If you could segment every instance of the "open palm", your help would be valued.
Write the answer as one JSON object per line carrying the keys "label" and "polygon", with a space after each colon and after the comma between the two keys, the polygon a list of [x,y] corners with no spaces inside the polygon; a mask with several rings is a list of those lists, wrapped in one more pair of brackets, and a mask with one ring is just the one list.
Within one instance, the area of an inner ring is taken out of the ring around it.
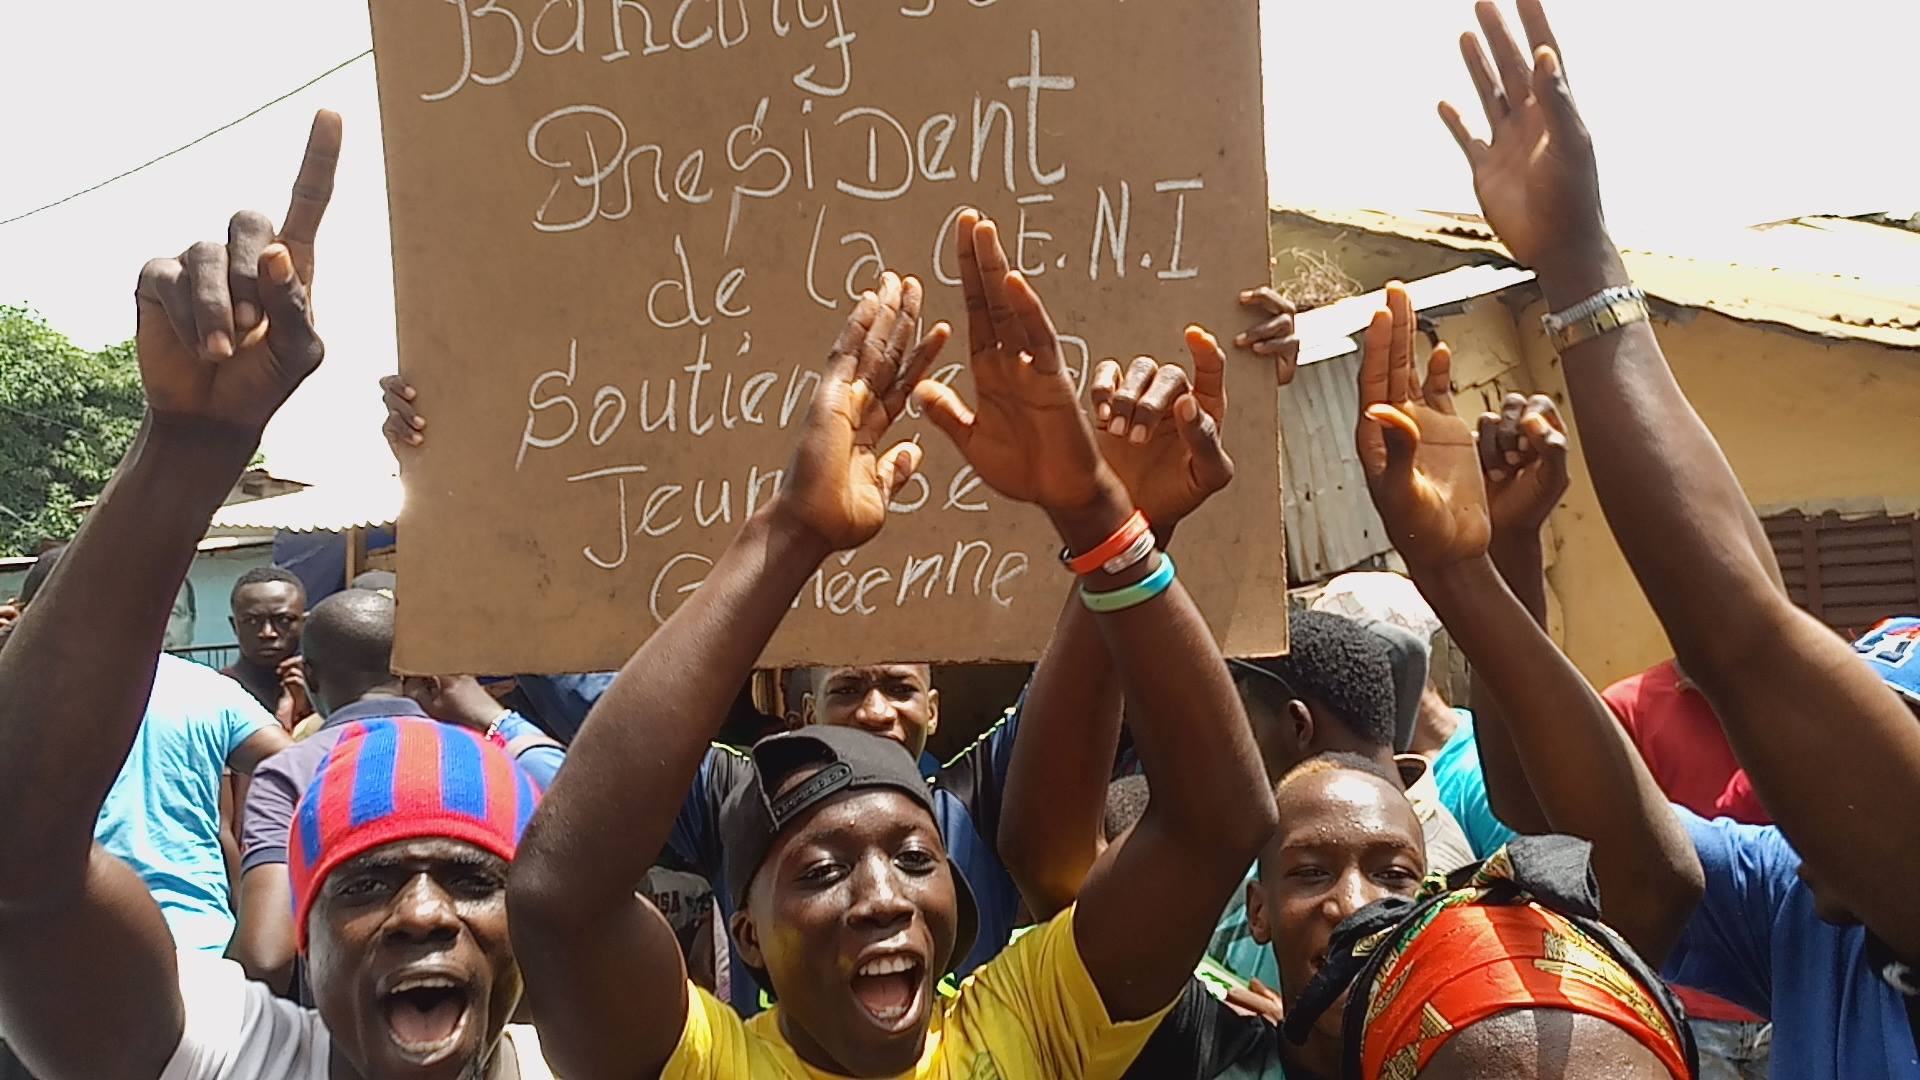
{"label": "open palm", "polygon": [[1426,381],[1415,384],[1412,357],[1414,322],[1411,302],[1403,287],[1394,282],[1387,288],[1388,310],[1377,312],[1365,335],[1359,389],[1362,411],[1355,442],[1373,500],[1393,544],[1411,566],[1445,566],[1485,554],[1492,531],[1473,429],[1455,413],[1450,388],[1450,351],[1443,343],[1434,348]]}
{"label": "open palm", "polygon": [[813,401],[781,495],[781,508],[821,538],[833,550],[847,550],[865,543],[881,530],[892,497],[919,466],[921,448],[907,441],[884,451],[880,446],[911,392],[948,338],[944,322],[922,339],[917,335],[923,294],[918,280],[884,273],[879,293],[865,293],[846,323],[830,354],[828,370]]}
{"label": "open palm", "polygon": [[994,223],[969,210],[959,216],[957,244],[969,318],[970,358],[976,401],[971,407],[951,388],[937,382],[922,382],[919,393],[930,417],[952,440],[981,479],[1005,497],[1055,511],[1085,508],[1118,483],[1099,454],[1070,377],[1061,362],[1058,335],[1041,301],[1022,275],[1011,271]]}
{"label": "open palm", "polygon": [[1604,236],[1595,160],[1591,140],[1575,108],[1559,62],[1559,50],[1538,0],[1520,0],[1519,10],[1534,56],[1521,50],[1491,1],[1476,6],[1487,48],[1471,33],[1461,36],[1461,51],[1490,127],[1490,142],[1472,136],[1456,107],[1443,101],[1439,112],[1469,160],[1480,205],[1489,223],[1517,261],[1537,269],[1574,241]]}

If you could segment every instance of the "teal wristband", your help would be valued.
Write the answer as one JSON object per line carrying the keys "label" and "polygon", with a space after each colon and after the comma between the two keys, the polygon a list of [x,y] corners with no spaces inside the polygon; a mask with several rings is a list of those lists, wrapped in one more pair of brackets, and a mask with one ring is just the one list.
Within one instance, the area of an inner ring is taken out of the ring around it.
{"label": "teal wristband", "polygon": [[1086,607],[1094,613],[1116,613],[1144,604],[1165,592],[1176,581],[1176,569],[1169,555],[1161,551],[1159,565],[1149,576],[1134,584],[1120,589],[1104,592],[1094,592],[1081,588],[1081,597]]}

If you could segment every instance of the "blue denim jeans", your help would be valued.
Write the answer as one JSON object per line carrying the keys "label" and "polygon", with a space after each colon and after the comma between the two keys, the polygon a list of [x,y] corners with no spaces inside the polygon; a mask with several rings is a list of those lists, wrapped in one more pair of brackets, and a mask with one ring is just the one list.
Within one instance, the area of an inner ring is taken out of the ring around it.
{"label": "blue denim jeans", "polygon": [[1689,1021],[1698,1045],[1701,1069],[1700,1080],[1767,1080],[1770,1070],[1771,1024],[1760,1022],[1693,1020]]}

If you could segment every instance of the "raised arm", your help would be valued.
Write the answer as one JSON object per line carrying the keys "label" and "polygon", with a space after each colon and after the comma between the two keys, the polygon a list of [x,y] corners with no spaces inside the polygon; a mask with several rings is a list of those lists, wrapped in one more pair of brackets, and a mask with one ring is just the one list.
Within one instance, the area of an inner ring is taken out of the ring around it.
{"label": "raised arm", "polygon": [[[1547,627],[1547,615],[1542,534],[1545,521],[1569,485],[1568,445],[1563,421],[1550,397],[1508,394],[1499,413],[1482,414],[1476,437],[1492,529],[1489,551],[1495,569],[1538,626]],[[1472,692],[1476,742],[1486,780],[1490,808],[1508,827],[1524,834],[1551,832],[1506,729],[1505,713],[1483,678],[1475,678]],[[1436,364],[1427,377],[1450,392],[1446,367]]]}
{"label": "raised arm", "polygon": [[[1685,667],[1709,698],[1757,792],[1822,883],[1904,959],[1920,961],[1920,926],[1911,917],[1913,898],[1920,889],[1920,817],[1913,813],[1909,794],[1920,782],[1920,726],[1913,713],[1822,625],[1793,606],[1778,584],[1757,520],[1720,448],[1675,381],[1648,321],[1587,338],[1564,352],[1563,365],[1596,491],[1613,533]],[[1606,288],[1630,282],[1604,224],[1591,140],[1575,106],[1548,23],[1537,0],[1519,5],[1533,55],[1518,48],[1490,4],[1482,4],[1482,23],[1498,69],[1497,82],[1476,40],[1464,39],[1468,61],[1496,118],[1491,144],[1470,138],[1452,108],[1442,109],[1468,155],[1485,215],[1517,259],[1535,269],[1550,308],[1562,311]]]}
{"label": "raised arm", "polygon": [[[1676,941],[1703,888],[1701,870],[1685,831],[1609,709],[1501,580],[1487,555],[1491,529],[1478,456],[1469,425],[1456,415],[1445,377],[1415,378],[1412,360],[1413,316],[1404,288],[1388,288],[1389,310],[1377,313],[1365,336],[1358,394],[1363,410],[1355,440],[1375,506],[1414,580],[1496,698],[1506,705],[1506,729],[1550,827],[1592,840],[1594,866],[1609,923],[1655,963]],[[1445,372],[1450,362],[1446,345],[1436,345],[1432,367]]]}
{"label": "raised arm", "polygon": [[[318,115],[287,219],[280,232],[260,213],[235,215],[226,244],[198,243],[177,259],[155,259],[141,271],[136,349],[149,410],[135,444],[0,656],[0,813],[9,824],[0,831],[0,1029],[32,1071],[44,1077],[158,1077],[181,1038],[183,1019],[171,935],[137,874],[92,843],[93,823],[141,724],[172,601],[215,509],[254,453],[266,422],[323,357],[307,303],[313,238],[328,198],[341,135],[338,116]],[[101,1037],[100,1016],[117,1017],[110,1039]]]}
{"label": "raised arm", "polygon": [[[1100,852],[1104,801],[1122,723],[1121,692],[1106,641],[1075,587],[1070,594],[1022,705],[1022,735],[1010,763],[999,833],[1000,855],[1034,917],[1045,920],[1073,902]],[[1096,369],[1092,391],[1097,444],[1166,549],[1175,525],[1231,480],[1233,467],[1219,440],[1226,412],[1225,357],[1213,336],[1195,328],[1186,335],[1195,370],[1191,384],[1184,368],[1139,356],[1123,371],[1118,361],[1104,360]]]}
{"label": "raised arm", "polygon": [[920,284],[887,273],[880,292],[863,296],[834,346],[781,492],[746,524],[697,591],[637,651],[593,709],[518,850],[509,887],[512,935],[530,993],[541,1018],[543,1047],[560,1074],[575,1078],[653,1076],[666,1064],[682,1034],[687,1009],[686,975],[678,941],[665,917],[633,892],[666,842],[689,787],[741,686],[804,583],[830,553],[857,547],[878,533],[892,495],[916,470],[922,452],[916,443],[879,444],[948,335],[943,323],[919,341]]}
{"label": "raised arm", "polygon": [[[1155,793],[1146,815],[1115,859],[1102,861],[1081,891],[1075,919],[1075,942],[1111,1017],[1120,1021],[1150,1015],[1178,997],[1208,942],[1218,911],[1274,825],[1275,811],[1244,714],[1211,632],[1178,582],[1145,602],[1095,618],[1123,685],[1136,744]],[[1102,458],[1060,359],[1058,337],[1042,303],[1022,275],[1009,269],[994,225],[967,211],[959,219],[962,276],[967,288],[976,405],[970,406],[937,381],[921,384],[920,393],[934,422],[953,439],[981,478],[1006,497],[1035,503],[1047,512],[1070,552],[1088,553],[1116,534],[1135,507],[1121,482]],[[1100,572],[1081,580],[1095,592],[1126,586],[1159,568],[1161,556],[1153,556],[1113,579]]]}

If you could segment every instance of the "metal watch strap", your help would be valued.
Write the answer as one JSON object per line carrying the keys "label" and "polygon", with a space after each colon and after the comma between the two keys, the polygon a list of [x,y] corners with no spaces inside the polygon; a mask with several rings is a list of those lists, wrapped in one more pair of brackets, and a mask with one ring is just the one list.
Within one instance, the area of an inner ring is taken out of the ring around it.
{"label": "metal watch strap", "polygon": [[1636,285],[1611,286],[1565,310],[1544,315],[1541,322],[1556,351],[1563,352],[1572,347],[1636,322],[1647,321],[1650,317],[1644,291]]}

